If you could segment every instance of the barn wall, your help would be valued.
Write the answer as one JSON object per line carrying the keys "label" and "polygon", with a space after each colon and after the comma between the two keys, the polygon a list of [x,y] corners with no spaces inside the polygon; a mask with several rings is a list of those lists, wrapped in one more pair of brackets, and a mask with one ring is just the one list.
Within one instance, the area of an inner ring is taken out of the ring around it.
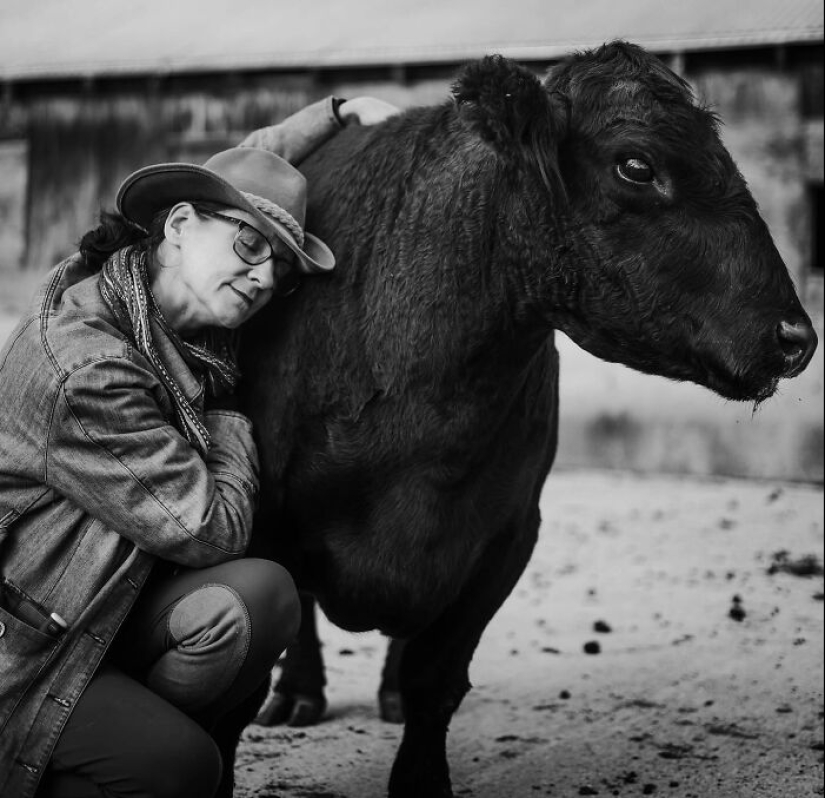
{"label": "barn wall", "polygon": [[[28,238],[23,257],[27,273],[43,271],[72,249],[80,235],[92,224],[99,208],[111,206],[118,181],[133,169],[153,161],[183,159],[201,160],[259,126],[275,122],[311,101],[331,93],[347,97],[370,94],[407,107],[446,99],[454,69],[432,70],[422,79],[403,73],[376,75],[219,76],[161,81],[127,89],[89,86],[78,96],[54,93],[25,101],[0,103],[0,137],[17,141],[7,152],[28,152],[28,180],[17,175],[15,185],[28,187],[27,200],[18,196],[17,207],[28,201]],[[695,386],[671,383],[596,360],[561,336],[562,372],[562,428],[559,465],[823,481],[823,347],[803,377],[782,385],[781,394],[754,411],[751,407],[729,403]],[[798,71],[770,64],[753,67],[700,69],[686,73],[700,97],[713,105],[725,121],[722,135],[750,185],[823,339],[822,268],[813,266],[814,230],[820,221],[812,217],[811,190],[823,183],[822,108],[810,97],[822,97]],[[0,192],[0,217],[18,218],[10,182]],[[13,246],[0,247],[0,281],[9,268]],[[814,66],[813,85],[822,86],[822,62]]]}
{"label": "barn wall", "polygon": [[24,199],[26,195],[28,176],[28,145],[24,138],[0,140],[0,252],[5,253],[6,260],[12,264],[19,264],[23,258],[25,247],[26,224]]}
{"label": "barn wall", "polygon": [[217,81],[216,88],[181,89],[150,84],[148,92],[125,93],[87,89],[82,96],[39,96],[27,104],[24,133],[28,148],[27,234],[23,267],[43,271],[73,250],[78,239],[93,223],[101,208],[112,208],[117,187],[125,175],[148,163],[181,159],[205,160],[215,151],[237,142],[248,130],[284,117],[313,99],[310,79],[305,78],[268,86],[250,85],[240,87],[232,80]]}

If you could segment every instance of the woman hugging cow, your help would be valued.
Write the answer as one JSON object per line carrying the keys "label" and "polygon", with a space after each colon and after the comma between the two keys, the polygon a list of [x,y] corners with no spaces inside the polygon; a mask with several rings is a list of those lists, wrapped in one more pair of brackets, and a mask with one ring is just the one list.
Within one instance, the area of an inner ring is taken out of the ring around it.
{"label": "woman hugging cow", "polygon": [[258,487],[257,455],[249,420],[231,407],[237,380],[236,331],[273,297],[291,294],[302,278],[325,274],[335,266],[332,251],[305,229],[306,181],[293,165],[347,124],[371,124],[396,112],[393,107],[372,98],[326,99],[273,127],[254,132],[241,146],[216,154],[203,166],[179,163],[151,165],[127,177],[117,195],[117,209],[81,239],[80,251],[53,269],[0,354],[0,683],[0,794],[21,798],[94,798],[116,794],[209,798],[227,776],[209,730],[260,684],[298,629],[301,609],[291,576],[273,561],[245,558]]}

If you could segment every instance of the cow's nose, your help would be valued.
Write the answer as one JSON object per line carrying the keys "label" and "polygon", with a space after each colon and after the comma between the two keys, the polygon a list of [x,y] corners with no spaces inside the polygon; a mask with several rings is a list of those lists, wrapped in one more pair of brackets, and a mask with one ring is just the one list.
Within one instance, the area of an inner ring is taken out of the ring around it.
{"label": "cow's nose", "polygon": [[785,355],[785,366],[784,377],[795,377],[803,371],[810,361],[816,349],[818,342],[818,336],[809,322],[792,322],[781,321],[777,329],[777,334],[780,345]]}

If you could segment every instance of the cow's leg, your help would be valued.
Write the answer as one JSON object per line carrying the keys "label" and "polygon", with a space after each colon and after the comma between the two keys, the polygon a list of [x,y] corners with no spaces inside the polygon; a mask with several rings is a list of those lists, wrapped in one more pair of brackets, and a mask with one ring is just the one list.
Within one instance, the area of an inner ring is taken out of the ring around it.
{"label": "cow's leg", "polygon": [[403,704],[400,687],[400,667],[406,643],[398,639],[390,639],[387,650],[378,696],[380,715],[381,719],[388,723],[399,724],[404,723]]}
{"label": "cow's leg", "polygon": [[301,593],[302,620],[297,640],[287,650],[280,679],[255,720],[259,725],[270,726],[285,724],[295,727],[309,726],[319,723],[327,707],[324,689],[326,682],[320,642],[317,631],[315,601],[310,594]]}
{"label": "cow's leg", "polygon": [[537,509],[525,526],[505,533],[488,550],[478,571],[457,600],[433,625],[406,644],[401,663],[401,689],[406,720],[403,739],[392,770],[389,787],[389,798],[453,798],[446,755],[446,737],[450,720],[470,687],[468,674],[470,662],[484,629],[514,587],[528,562],[537,538],[539,518]]}

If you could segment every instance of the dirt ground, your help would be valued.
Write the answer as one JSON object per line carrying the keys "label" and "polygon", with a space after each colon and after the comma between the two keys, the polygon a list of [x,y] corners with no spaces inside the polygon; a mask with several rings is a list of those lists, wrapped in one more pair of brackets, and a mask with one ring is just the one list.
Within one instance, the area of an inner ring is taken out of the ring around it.
{"label": "dirt ground", "polygon": [[[636,476],[625,472],[554,472],[544,489],[542,537],[528,571],[486,632],[470,672],[474,687],[454,719],[448,744],[455,795],[482,798],[655,795],[670,798],[801,798],[823,794],[823,488],[790,484]],[[377,634],[350,635],[321,621],[329,678],[327,719],[314,729],[248,727],[237,764],[238,798],[382,798],[401,730],[378,720],[375,698],[385,641]]]}

